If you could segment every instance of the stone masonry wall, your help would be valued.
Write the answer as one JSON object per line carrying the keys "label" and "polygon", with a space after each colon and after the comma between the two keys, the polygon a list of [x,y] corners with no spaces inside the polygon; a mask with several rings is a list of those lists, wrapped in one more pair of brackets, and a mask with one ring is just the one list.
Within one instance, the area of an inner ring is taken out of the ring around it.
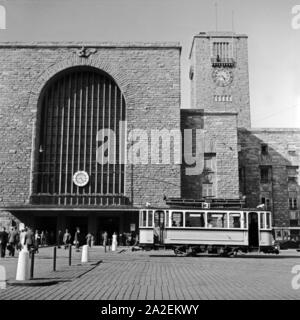
{"label": "stone masonry wall", "polygon": [[[182,110],[182,128],[186,129],[195,127],[199,128],[203,128],[205,137],[205,153],[216,154],[215,191],[215,198],[239,199],[238,165],[237,136],[237,118],[235,113],[217,113],[203,112],[203,114],[199,113],[199,110]],[[201,198],[201,175],[191,176],[185,175],[184,167],[183,166],[182,179],[182,193],[184,198]]]}
{"label": "stone masonry wall", "polygon": [[[288,201],[289,190],[298,192],[298,204],[300,203],[299,174],[298,169],[298,185],[288,184],[288,176],[287,167],[292,166],[300,166],[300,129],[253,129],[249,131],[243,130],[239,130],[238,136],[241,150],[239,154],[239,166],[244,168],[245,176],[245,181],[242,182],[245,189],[246,201],[247,207],[256,207],[260,202],[260,198],[261,192],[270,192],[272,204],[273,220],[275,226],[290,227],[290,219]],[[266,184],[260,182],[260,165],[272,166],[272,178],[270,183]],[[261,144],[268,144],[268,156],[261,156]],[[292,144],[297,149],[294,154],[289,152],[289,149]]]}
{"label": "stone masonry wall", "polygon": [[[193,80],[191,80],[191,96],[192,108],[199,109],[203,109],[209,112],[238,112],[238,127],[250,128],[250,106],[249,85],[248,62],[248,56],[247,37],[243,35],[239,35],[222,32],[206,32],[208,33],[198,35],[194,37],[190,58],[192,68],[194,72]],[[236,63],[235,68],[227,67],[233,74],[233,80],[230,85],[223,87],[217,86],[213,79],[212,74],[214,70],[211,61],[211,46],[214,41],[234,43],[233,56]],[[232,95],[232,102],[214,102],[214,95]]]}
{"label": "stone masonry wall", "polygon": [[[34,43],[30,44],[10,43],[1,43],[0,48],[0,135],[1,139],[0,150],[0,207],[23,205],[28,202],[33,182],[32,173],[36,133],[39,96],[44,86],[57,73],[67,68],[79,66],[92,66],[100,69],[111,75],[119,86],[126,100],[126,116],[128,123],[128,130],[137,129],[146,129],[148,133],[152,129],[180,129],[180,46],[176,43],[108,44],[90,43],[85,45],[96,50],[87,57],[79,57],[77,52],[81,47],[82,43]],[[163,195],[180,197],[180,165],[156,165],[149,162],[148,166],[136,165],[133,169],[128,165],[126,169],[126,195],[130,198],[133,194],[133,205],[144,205],[149,202],[154,205],[163,205]]]}

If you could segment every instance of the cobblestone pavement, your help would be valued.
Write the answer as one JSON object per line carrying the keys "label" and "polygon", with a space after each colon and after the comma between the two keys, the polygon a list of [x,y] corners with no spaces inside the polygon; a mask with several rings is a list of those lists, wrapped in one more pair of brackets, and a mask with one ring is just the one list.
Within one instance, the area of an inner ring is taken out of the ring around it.
{"label": "cobblestone pavement", "polygon": [[[51,273],[52,262],[51,257],[51,249],[42,249],[36,260],[36,276],[47,275],[47,277],[59,277],[73,280],[45,287],[40,286],[32,287],[9,286],[4,290],[0,290],[0,300],[15,299],[62,300],[86,299],[107,300],[121,300],[125,299],[136,300],[152,300],[161,299],[165,300],[210,299],[300,299],[300,290],[294,290],[291,283],[294,276],[291,271],[295,265],[300,265],[300,254],[294,250],[283,251],[278,255],[240,255],[234,258],[214,257],[210,256],[192,257],[175,257],[172,251],[166,251],[132,252],[128,249],[121,249],[117,252],[104,253],[103,247],[95,247],[90,251],[91,263],[81,266],[80,261],[80,253],[73,253],[73,265],[70,269],[67,264],[67,252],[62,249],[58,250],[57,273]],[[6,266],[9,278],[14,279],[17,260],[16,258],[8,258],[0,261],[0,264]],[[98,266],[94,263],[98,261],[102,261]]]}

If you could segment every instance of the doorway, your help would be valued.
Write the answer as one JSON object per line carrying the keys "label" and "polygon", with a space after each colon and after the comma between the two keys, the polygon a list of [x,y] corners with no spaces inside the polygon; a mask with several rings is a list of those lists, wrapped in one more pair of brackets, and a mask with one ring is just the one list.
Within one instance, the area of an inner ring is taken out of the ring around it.
{"label": "doorway", "polygon": [[88,217],[86,217],[80,216],[82,217],[75,216],[71,216],[66,218],[66,229],[68,229],[71,235],[71,239],[73,243],[74,239],[74,236],[76,231],[76,227],[80,229],[80,235],[79,239],[80,245],[86,244],[85,243],[85,238],[88,232]]}
{"label": "doorway", "polygon": [[165,216],[164,211],[158,210],[156,210],[154,214],[154,227],[153,231],[154,231],[153,236],[154,238],[153,237],[154,244],[163,244],[164,234],[164,224]]}
{"label": "doorway", "polygon": [[35,218],[35,230],[38,230],[40,234],[43,230],[46,238],[46,242],[48,245],[52,245],[56,243],[57,222],[57,217],[49,216],[38,216],[36,217]]}
{"label": "doorway", "polygon": [[108,235],[108,239],[111,239],[114,232],[116,232],[117,236],[119,234],[120,218],[118,217],[99,217],[97,220],[97,243],[100,244],[102,243],[102,235],[104,231],[106,231]]}
{"label": "doorway", "polygon": [[258,217],[258,213],[256,212],[250,212],[248,215],[248,233],[249,243],[249,247],[259,247],[259,236]]}

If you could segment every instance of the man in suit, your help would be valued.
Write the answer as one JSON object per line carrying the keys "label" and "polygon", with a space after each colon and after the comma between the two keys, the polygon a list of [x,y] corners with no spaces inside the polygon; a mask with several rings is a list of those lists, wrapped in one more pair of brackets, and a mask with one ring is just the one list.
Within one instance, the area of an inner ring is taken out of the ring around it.
{"label": "man in suit", "polygon": [[9,250],[9,255],[13,257],[14,257],[15,253],[15,248],[18,243],[18,232],[15,227],[12,227],[10,233],[9,231],[8,240],[10,249]]}
{"label": "man in suit", "polygon": [[6,231],[4,230],[7,230],[3,227],[2,226],[0,233],[0,248],[1,258],[4,258],[5,256],[6,248],[8,241],[8,235]]}
{"label": "man in suit", "polygon": [[25,236],[25,245],[27,246],[27,250],[30,251],[30,250],[34,245],[35,240],[34,239],[34,235],[33,231],[29,228],[28,229]]}

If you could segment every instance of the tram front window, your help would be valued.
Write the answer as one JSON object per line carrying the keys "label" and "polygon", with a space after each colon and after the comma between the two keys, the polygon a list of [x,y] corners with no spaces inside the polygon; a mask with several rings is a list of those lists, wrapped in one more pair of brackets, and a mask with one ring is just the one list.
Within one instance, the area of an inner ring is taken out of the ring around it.
{"label": "tram front window", "polygon": [[208,213],[208,218],[207,216],[208,224],[208,228],[227,228],[227,213],[215,213],[211,212],[213,213]]}
{"label": "tram front window", "polygon": [[186,212],[186,227],[205,227],[204,213],[198,212]]}

